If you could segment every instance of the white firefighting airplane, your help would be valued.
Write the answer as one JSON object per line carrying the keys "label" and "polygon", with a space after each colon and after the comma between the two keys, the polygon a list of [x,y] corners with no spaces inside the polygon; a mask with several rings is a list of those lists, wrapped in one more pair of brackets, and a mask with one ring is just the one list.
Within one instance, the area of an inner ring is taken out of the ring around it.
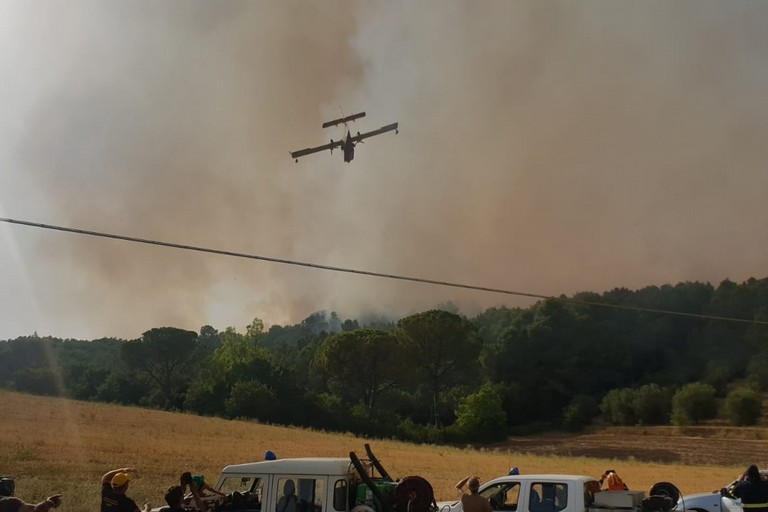
{"label": "white firefighting airplane", "polygon": [[398,123],[394,123],[373,131],[360,134],[360,132],[353,136],[351,134],[347,124],[365,116],[365,112],[351,115],[323,123],[322,128],[344,124],[347,129],[346,135],[340,140],[335,141],[331,139],[329,144],[290,152],[291,156],[297,162],[300,157],[326,150],[330,150],[332,154],[333,149],[341,147],[343,152],[344,161],[348,163],[354,159],[355,145],[367,138],[394,130],[396,134],[399,133],[398,127]]}

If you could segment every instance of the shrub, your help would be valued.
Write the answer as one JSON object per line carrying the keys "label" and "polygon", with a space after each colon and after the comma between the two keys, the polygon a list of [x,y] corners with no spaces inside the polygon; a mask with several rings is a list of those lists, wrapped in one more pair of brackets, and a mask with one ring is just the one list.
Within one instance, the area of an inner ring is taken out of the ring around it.
{"label": "shrub", "polygon": [[576,395],[571,401],[563,410],[563,426],[568,430],[573,431],[577,431],[590,424],[594,416],[598,415],[599,409],[596,400],[592,397],[584,395]]}
{"label": "shrub", "polygon": [[600,407],[605,421],[615,425],[633,425],[637,423],[637,417],[635,413],[635,391],[629,388],[624,388],[610,390],[605,396],[601,402]]}
{"label": "shrub", "polygon": [[692,424],[696,424],[703,420],[714,418],[717,413],[717,406],[715,398],[716,389],[712,386],[701,382],[696,382],[685,385],[674,394],[672,401],[672,424],[680,426]]}
{"label": "shrub", "polygon": [[729,421],[734,425],[740,426],[755,425],[758,423],[762,415],[762,396],[754,390],[749,388],[739,388],[730,392],[726,397],[724,410]]}
{"label": "shrub", "polygon": [[670,390],[662,388],[654,383],[642,386],[636,390],[633,402],[633,407],[636,418],[640,424],[649,425],[654,425],[665,424],[669,422],[672,406],[672,398]]}
{"label": "shrub", "polygon": [[459,400],[456,412],[456,427],[459,431],[475,441],[497,441],[506,438],[506,415],[502,406],[502,400],[500,392],[491,384],[486,384],[476,392]]}
{"label": "shrub", "polygon": [[230,395],[225,401],[225,410],[230,417],[238,417],[255,418],[261,421],[267,421],[271,420],[280,404],[274,394],[267,386],[260,382],[253,380],[247,381],[237,381],[231,390]]}
{"label": "shrub", "polygon": [[759,390],[768,390],[768,355],[762,354],[751,359],[747,369],[747,375],[751,386]]}

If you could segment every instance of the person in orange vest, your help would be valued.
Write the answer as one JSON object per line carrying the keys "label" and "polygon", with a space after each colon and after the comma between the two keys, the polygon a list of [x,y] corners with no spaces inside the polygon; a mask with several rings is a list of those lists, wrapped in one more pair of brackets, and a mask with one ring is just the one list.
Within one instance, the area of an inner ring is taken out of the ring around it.
{"label": "person in orange vest", "polygon": [[605,485],[607,490],[628,490],[628,487],[626,485],[615,471],[616,470],[609,469],[604,472],[599,481],[601,485]]}

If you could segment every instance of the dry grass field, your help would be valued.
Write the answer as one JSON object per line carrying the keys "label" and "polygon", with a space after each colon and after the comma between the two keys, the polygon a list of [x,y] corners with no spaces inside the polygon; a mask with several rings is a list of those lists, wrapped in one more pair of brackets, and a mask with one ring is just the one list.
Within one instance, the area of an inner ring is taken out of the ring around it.
{"label": "dry grass field", "polygon": [[[0,451],[0,472],[16,478],[18,496],[34,503],[52,493],[64,493],[62,512],[98,510],[100,475],[117,467],[136,466],[142,478],[132,483],[128,494],[140,504],[146,501],[161,506],[163,489],[177,480],[184,469],[203,474],[214,481],[223,465],[261,460],[265,449],[271,449],[281,457],[314,456],[346,457],[350,450],[362,455],[364,442],[370,442],[374,451],[392,476],[422,475],[433,484],[438,500],[454,498],[453,484],[468,473],[477,474],[484,480],[504,474],[513,464],[526,473],[569,473],[599,475],[609,466],[616,469],[632,488],[648,490],[655,481],[672,481],[685,493],[708,491],[719,487],[752,461],[768,467],[768,443],[764,438],[765,431],[757,429],[738,440],[738,457],[727,456],[732,443],[728,438],[694,436],[672,430],[655,432],[639,429],[610,430],[583,436],[557,436],[511,439],[508,444],[490,449],[478,449],[409,444],[344,435],[142,409],[27,395],[0,390],[2,447]],[[696,457],[676,455],[678,446]],[[621,448],[630,437],[634,442]]]}

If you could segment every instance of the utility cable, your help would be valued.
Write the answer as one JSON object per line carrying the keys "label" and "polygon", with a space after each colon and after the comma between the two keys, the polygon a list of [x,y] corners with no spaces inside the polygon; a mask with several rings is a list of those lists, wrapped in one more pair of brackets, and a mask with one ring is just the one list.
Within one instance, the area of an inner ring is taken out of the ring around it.
{"label": "utility cable", "polygon": [[679,316],[710,320],[734,322],[763,325],[768,325],[768,321],[763,321],[683,312],[606,303],[531,293],[452,282],[340,267],[230,251],[148,239],[116,234],[81,229],[0,217],[0,221],[12,224],[84,235],[173,248],[270,262],[345,273],[420,283],[531,298],[557,300],[574,304],[608,308],[638,312]]}

